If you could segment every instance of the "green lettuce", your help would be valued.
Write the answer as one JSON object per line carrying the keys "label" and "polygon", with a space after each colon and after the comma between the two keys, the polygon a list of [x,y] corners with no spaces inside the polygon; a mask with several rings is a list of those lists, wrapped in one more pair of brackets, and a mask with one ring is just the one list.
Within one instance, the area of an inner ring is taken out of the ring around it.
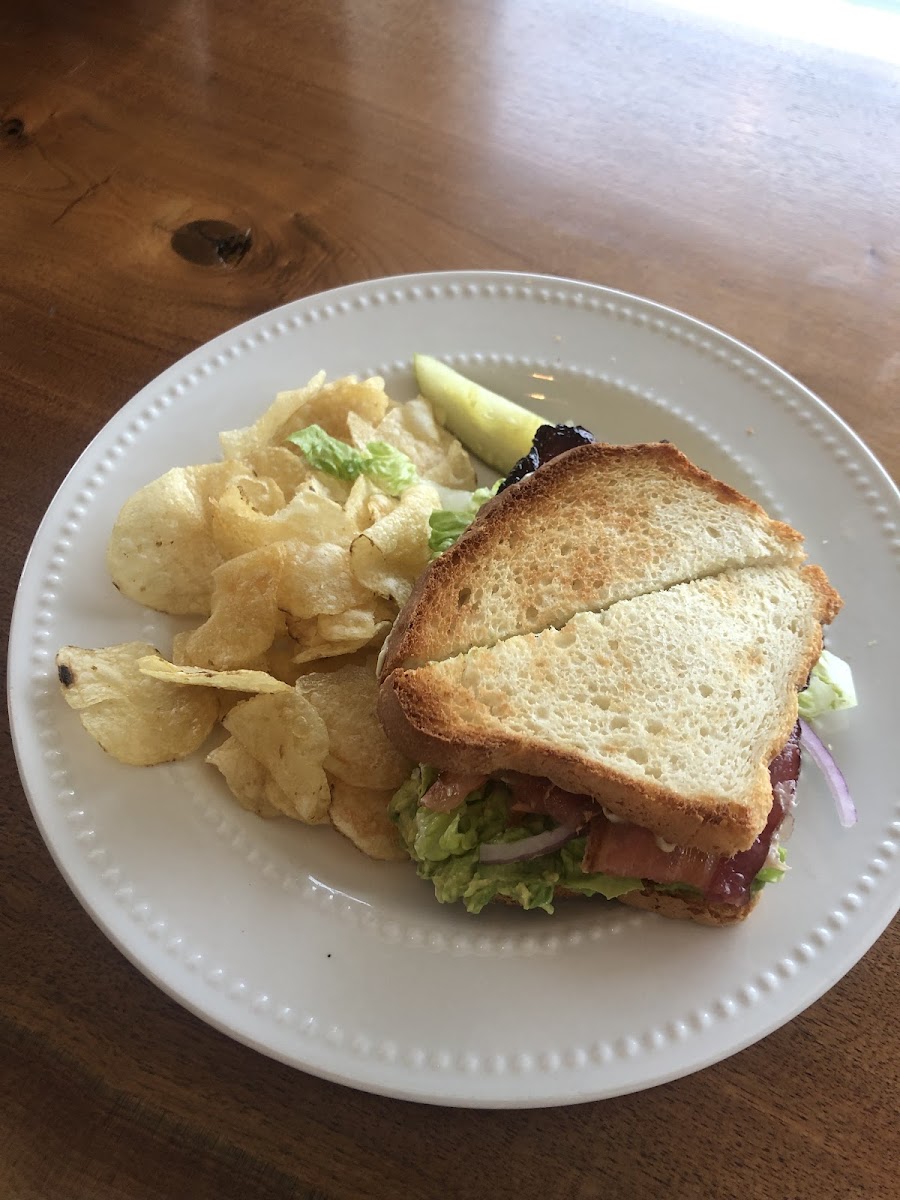
{"label": "green lettuce", "polygon": [[377,441],[369,442],[363,452],[330,435],[318,425],[311,425],[290,435],[287,440],[298,446],[312,467],[346,481],[352,481],[364,474],[390,495],[398,496],[407,488],[418,482],[418,475],[414,464],[407,455],[386,443]]}
{"label": "green lettuce", "polygon": [[811,672],[807,686],[798,696],[799,715],[807,720],[815,719],[827,712],[854,707],[858,704],[850,666],[847,662],[824,649]]}
{"label": "green lettuce", "polygon": [[495,495],[501,481],[498,480],[491,488],[483,487],[471,492],[468,502],[458,509],[439,509],[431,513],[429,520],[430,529],[429,546],[433,558],[437,557],[452,546],[471,523],[484,503]]}
{"label": "green lettuce", "polygon": [[363,473],[391,496],[398,496],[405,490],[418,482],[417,470],[411,459],[401,451],[383,442],[374,441],[367,443],[368,458],[363,465]]}
{"label": "green lettuce", "polygon": [[365,460],[361,452],[328,434],[319,425],[311,425],[290,435],[287,440],[298,446],[312,467],[346,481],[354,481],[363,471]]}
{"label": "green lettuce", "polygon": [[435,777],[431,768],[419,767],[393,797],[389,809],[421,877],[432,881],[437,899],[443,903],[462,901],[468,911],[475,914],[498,896],[507,897],[525,909],[539,908],[552,914],[555,889],[559,888],[585,895],[601,894],[610,899],[642,886],[641,881],[581,872],[585,838],[575,839],[559,851],[529,861],[506,864],[483,864],[478,857],[482,843],[513,842],[541,832],[550,824],[544,816],[527,815],[520,824],[509,826],[508,790],[498,781],[490,781],[449,813],[433,812],[418,803]]}
{"label": "green lettuce", "polygon": [[654,883],[652,886],[654,892],[686,898],[692,897],[698,899],[702,898],[703,892],[694,885],[678,882],[670,883]]}
{"label": "green lettuce", "polygon": [[781,864],[763,867],[757,874],[753,882],[753,888],[756,889],[764,884],[780,882],[787,870],[786,863],[786,859],[787,855],[784,847],[779,846],[777,850],[778,856]]}

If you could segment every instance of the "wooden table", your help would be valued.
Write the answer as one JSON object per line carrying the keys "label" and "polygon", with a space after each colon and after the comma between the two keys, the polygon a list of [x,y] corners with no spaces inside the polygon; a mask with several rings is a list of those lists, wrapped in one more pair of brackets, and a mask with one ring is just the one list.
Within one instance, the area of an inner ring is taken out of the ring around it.
{"label": "wooden table", "polygon": [[[822,395],[899,476],[900,293],[898,68],[680,14],[674,8],[582,0],[340,0],[147,0],[119,3],[9,0],[0,15],[0,351],[3,410],[3,598],[7,618],[21,564],[41,515],[74,457],[126,399],[185,352],[250,316],[296,297],[361,278],[438,268],[506,268],[572,276],[636,292],[704,318],[758,348]],[[567,1109],[508,1113],[441,1110],[359,1094],[291,1070],[226,1039],[157,991],[107,942],[67,890],[32,822],[8,744],[3,753],[0,943],[0,1193],[7,1198],[403,1197],[885,1197],[896,1194],[900,932],[895,924],[850,974],[811,1009],[763,1042],[696,1076],[620,1100]],[[226,222],[215,236],[173,249],[173,233],[193,221]]]}

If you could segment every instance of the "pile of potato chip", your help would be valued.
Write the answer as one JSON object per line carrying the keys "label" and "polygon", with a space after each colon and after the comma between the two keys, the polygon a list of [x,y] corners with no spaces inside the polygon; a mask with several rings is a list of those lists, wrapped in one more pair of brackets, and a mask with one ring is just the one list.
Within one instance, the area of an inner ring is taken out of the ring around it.
{"label": "pile of potato chip", "polygon": [[[57,655],[59,678],[68,702],[101,747],[121,762],[142,766],[181,759],[198,750],[220,722],[227,735],[207,756],[242,806],[262,817],[286,816],[313,824],[330,823],[375,859],[406,857],[386,812],[389,798],[412,767],[388,744],[376,716],[376,655],[415,579],[429,561],[429,515],[442,504],[437,486],[472,489],[475,471],[462,445],[438,424],[426,400],[397,405],[385,393],[383,379],[346,377],[327,384],[321,372],[303,389],[281,393],[253,426],[220,434],[224,461],[173,469],[135,493],[122,508],[111,535],[106,561],[114,584],[124,595],[160,612],[203,617],[197,628],[175,635],[168,661],[151,645],[137,641],[97,650],[66,646]],[[375,440],[394,447],[411,458],[420,480],[393,497],[364,474],[350,482],[312,468],[288,435],[312,425],[360,450]]]}

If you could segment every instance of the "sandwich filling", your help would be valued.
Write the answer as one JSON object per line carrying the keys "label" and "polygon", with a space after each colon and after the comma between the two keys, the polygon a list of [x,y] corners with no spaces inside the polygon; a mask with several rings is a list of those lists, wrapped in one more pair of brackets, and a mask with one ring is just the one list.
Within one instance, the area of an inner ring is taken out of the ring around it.
{"label": "sandwich filling", "polygon": [[750,848],[727,859],[662,841],[651,830],[614,818],[603,809],[602,798],[569,794],[545,779],[505,772],[496,777],[469,776],[420,765],[395,795],[389,810],[421,877],[432,880],[439,902],[462,901],[469,912],[476,913],[491,901],[501,897],[523,906],[552,912],[555,894],[602,895],[610,900],[637,890],[701,897],[704,902],[744,907],[764,884],[778,881],[784,872],[784,851],[778,839],[789,828],[800,764],[799,730],[795,728],[787,744],[771,763],[772,804],[765,826]]}

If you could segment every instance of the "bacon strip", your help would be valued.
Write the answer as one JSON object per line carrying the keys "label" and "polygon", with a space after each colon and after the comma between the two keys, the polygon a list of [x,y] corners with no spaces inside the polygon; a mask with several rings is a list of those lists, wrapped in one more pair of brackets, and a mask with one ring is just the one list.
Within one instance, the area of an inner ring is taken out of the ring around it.
{"label": "bacon strip", "polygon": [[591,797],[563,791],[546,779],[509,772],[502,775],[502,780],[510,789],[511,797],[509,806],[511,813],[530,813],[546,815],[561,825],[574,829],[582,829],[593,816],[600,811],[599,806]]}
{"label": "bacon strip", "polygon": [[442,773],[423,796],[420,802],[423,806],[437,812],[450,812],[466,799],[468,795],[482,787],[487,780],[488,776],[449,772]]}
{"label": "bacon strip", "polygon": [[587,873],[599,872],[622,877],[639,878],[661,883],[686,883],[703,891],[713,879],[720,859],[695,849],[677,847],[669,852],[662,850],[657,843],[655,835],[648,829],[625,822],[611,823],[602,815],[592,820],[587,844],[581,868]]}

